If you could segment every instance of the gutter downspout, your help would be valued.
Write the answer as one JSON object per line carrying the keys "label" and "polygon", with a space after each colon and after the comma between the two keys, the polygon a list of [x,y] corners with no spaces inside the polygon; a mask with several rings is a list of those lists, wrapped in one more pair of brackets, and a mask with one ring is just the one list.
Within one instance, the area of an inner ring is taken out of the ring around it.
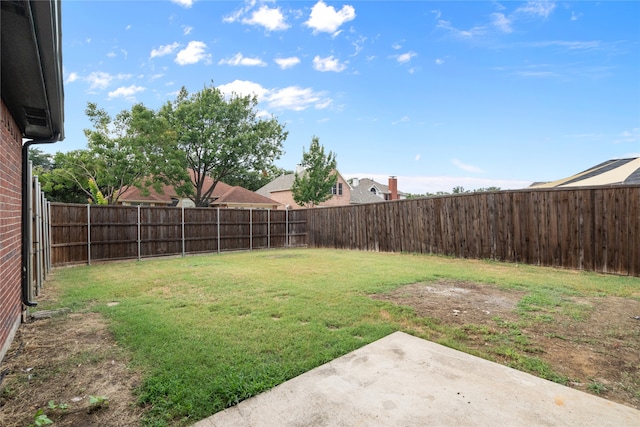
{"label": "gutter downspout", "polygon": [[29,207],[33,197],[28,197],[31,193],[28,189],[32,184],[29,180],[29,149],[31,145],[54,143],[60,141],[60,134],[56,134],[52,139],[27,141],[22,147],[22,219],[21,223],[22,241],[22,258],[21,279],[22,303],[29,307],[34,307],[38,302],[30,301],[29,288],[30,253],[30,246],[32,243],[31,223],[32,219],[29,214]]}

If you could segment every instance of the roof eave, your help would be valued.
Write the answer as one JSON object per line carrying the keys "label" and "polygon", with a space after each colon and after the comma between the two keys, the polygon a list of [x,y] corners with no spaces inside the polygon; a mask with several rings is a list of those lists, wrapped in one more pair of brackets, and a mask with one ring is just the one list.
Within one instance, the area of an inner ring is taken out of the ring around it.
{"label": "roof eave", "polygon": [[61,0],[36,1],[12,0],[1,2],[1,57],[2,71],[0,92],[4,101],[21,130],[23,137],[35,140],[60,141],[64,139],[64,97],[62,63],[61,18]]}

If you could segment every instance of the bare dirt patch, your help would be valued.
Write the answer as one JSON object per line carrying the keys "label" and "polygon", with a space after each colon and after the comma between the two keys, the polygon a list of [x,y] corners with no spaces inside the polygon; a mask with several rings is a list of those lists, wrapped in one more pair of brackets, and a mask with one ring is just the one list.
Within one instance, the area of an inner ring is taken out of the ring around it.
{"label": "bare dirt patch", "polygon": [[640,300],[615,297],[567,298],[562,307],[542,312],[524,312],[517,305],[527,293],[520,291],[503,289],[487,284],[446,280],[434,282],[411,284],[374,298],[412,307],[419,316],[431,318],[438,324],[458,328],[462,331],[461,340],[465,346],[509,366],[512,361],[500,348],[506,345],[527,356],[540,359],[550,366],[555,373],[567,379],[567,385],[621,403],[640,409],[640,321],[635,317],[640,315]]}
{"label": "bare dirt patch", "polygon": [[136,405],[133,392],[139,381],[138,375],[127,367],[129,362],[125,354],[117,346],[100,315],[96,313],[72,313],[41,320],[34,320],[21,325],[11,346],[0,366],[0,425],[8,427],[22,427],[34,424],[34,417],[39,410],[57,426],[139,426],[143,409]]}

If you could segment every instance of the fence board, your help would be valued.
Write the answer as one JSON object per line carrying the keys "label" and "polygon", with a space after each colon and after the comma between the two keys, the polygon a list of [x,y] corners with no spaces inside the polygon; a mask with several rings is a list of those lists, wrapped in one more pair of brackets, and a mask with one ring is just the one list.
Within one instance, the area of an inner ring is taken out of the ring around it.
{"label": "fence board", "polygon": [[51,219],[51,250],[52,266],[122,259],[130,259],[160,256],[268,248],[306,245],[307,237],[306,212],[296,212],[257,210],[160,207],[95,206],[52,203],[50,211]]}
{"label": "fence board", "polygon": [[398,252],[404,251],[451,255],[468,258],[488,258],[497,260],[637,276],[640,275],[640,201],[640,186],[596,187],[568,189],[531,189],[486,193],[466,194],[356,206],[338,207],[307,210],[309,247],[326,247]]}
{"label": "fence board", "polygon": [[594,187],[571,189],[536,189],[455,195],[352,206],[283,211],[193,208],[96,206],[90,208],[90,230],[87,224],[87,205],[50,204],[52,266],[88,262],[90,237],[91,260],[99,260],[174,255],[184,253],[214,252],[295,246],[324,247],[376,251],[433,253],[469,258],[482,258],[628,275],[640,276],[640,190],[640,186]]}

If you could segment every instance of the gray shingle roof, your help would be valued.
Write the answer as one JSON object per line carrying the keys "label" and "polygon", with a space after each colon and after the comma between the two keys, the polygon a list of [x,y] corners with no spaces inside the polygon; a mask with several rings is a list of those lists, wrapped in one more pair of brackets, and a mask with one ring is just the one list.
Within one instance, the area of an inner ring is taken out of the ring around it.
{"label": "gray shingle roof", "polygon": [[290,190],[294,182],[295,178],[295,174],[287,174],[280,176],[269,183],[257,190],[256,193],[261,195],[265,197],[271,197],[271,193],[273,192]]}
{"label": "gray shingle roof", "polygon": [[352,187],[351,192],[350,203],[353,204],[376,203],[384,201],[384,199],[380,197],[375,195],[369,191],[370,186],[364,186],[360,185],[357,187]]}

